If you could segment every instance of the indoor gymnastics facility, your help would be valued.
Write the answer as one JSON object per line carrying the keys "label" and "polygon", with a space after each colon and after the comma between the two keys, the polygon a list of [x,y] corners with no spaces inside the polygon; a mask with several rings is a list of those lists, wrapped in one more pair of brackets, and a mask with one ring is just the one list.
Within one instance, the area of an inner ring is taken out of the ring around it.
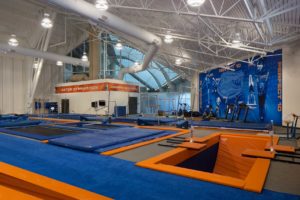
{"label": "indoor gymnastics facility", "polygon": [[300,200],[300,89],[300,0],[0,0],[0,200],[228,200]]}

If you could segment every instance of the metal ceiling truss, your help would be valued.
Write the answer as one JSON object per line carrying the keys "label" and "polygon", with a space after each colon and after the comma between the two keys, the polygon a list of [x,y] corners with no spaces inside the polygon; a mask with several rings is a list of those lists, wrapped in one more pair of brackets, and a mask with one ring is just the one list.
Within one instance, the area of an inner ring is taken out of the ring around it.
{"label": "metal ceiling truss", "polygon": [[[170,31],[175,40],[184,41],[187,45],[180,46],[181,42],[174,42],[174,44],[170,45],[171,49],[179,49],[175,55],[172,51],[168,52],[160,50],[159,54],[168,57],[169,64],[174,66],[174,58],[181,58],[191,62],[191,65],[196,63],[199,64],[199,71],[203,68],[211,68],[225,62],[231,62],[242,61],[240,58],[250,55],[257,54],[265,55],[268,52],[274,51],[280,43],[298,39],[300,34],[300,27],[297,23],[289,23],[289,25],[282,26],[279,24],[286,24],[276,18],[292,11],[299,10],[300,6],[300,2],[296,0],[285,1],[281,0],[272,4],[266,0],[253,1],[249,0],[207,0],[201,8],[197,9],[193,9],[186,4],[186,0],[170,0],[166,1],[152,0],[109,0],[111,11],[116,12],[124,18],[129,20],[136,24],[145,28],[160,36],[166,35],[167,31]],[[232,38],[237,29],[241,30],[243,46],[235,47],[231,45]],[[288,31],[278,32],[279,27],[292,27],[294,31]],[[137,13],[139,17],[134,17]],[[186,52],[188,56],[181,52]],[[194,69],[194,67],[189,68]]]}

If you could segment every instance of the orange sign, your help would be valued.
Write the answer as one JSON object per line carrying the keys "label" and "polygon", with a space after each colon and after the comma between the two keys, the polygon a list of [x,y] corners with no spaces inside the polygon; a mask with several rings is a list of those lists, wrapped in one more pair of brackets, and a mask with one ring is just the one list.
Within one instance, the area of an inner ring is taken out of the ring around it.
{"label": "orange sign", "polygon": [[104,83],[85,84],[78,85],[64,86],[59,86],[55,88],[57,94],[64,93],[79,93],[86,92],[105,91],[116,91],[129,92],[133,92],[137,93],[139,92],[139,88],[138,86],[125,84],[114,83],[102,82]]}

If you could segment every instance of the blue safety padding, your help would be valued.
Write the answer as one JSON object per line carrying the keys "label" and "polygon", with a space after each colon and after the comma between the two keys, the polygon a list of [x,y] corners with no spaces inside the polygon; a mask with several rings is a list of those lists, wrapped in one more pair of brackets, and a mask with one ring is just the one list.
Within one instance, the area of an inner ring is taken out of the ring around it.
{"label": "blue safety padding", "polygon": [[176,125],[177,128],[188,129],[189,127],[189,122],[186,120],[181,120],[177,122]]}
{"label": "blue safety padding", "polygon": [[119,124],[121,125],[111,124],[100,124],[84,122],[79,122],[77,123],[58,124],[54,125],[57,127],[61,127],[63,128],[68,127],[69,129],[73,129],[78,130],[78,128],[81,129],[90,129],[103,130],[107,130],[121,128],[129,127],[133,127],[134,126],[125,125]]}
{"label": "blue safety padding", "polygon": [[101,121],[101,122],[106,118],[103,118],[99,116],[80,116],[80,121]]}
{"label": "blue safety padding", "polygon": [[88,133],[67,136],[55,139],[48,140],[50,144],[68,147],[69,148],[85,151],[93,151],[97,149],[106,147],[123,143],[132,141],[138,139],[162,133],[164,131],[158,130],[145,129],[131,128],[119,128],[121,129],[106,130]]}
{"label": "blue safety padding", "polygon": [[1,128],[10,127],[26,126],[34,125],[37,125],[43,122],[41,121],[34,121],[28,120],[24,120],[22,121],[6,121],[0,122],[0,126]]}
{"label": "blue safety padding", "polygon": [[113,118],[112,121],[115,122],[119,122],[132,123],[136,123],[138,119],[138,117],[115,117],[117,118]]}
{"label": "blue safety padding", "polygon": [[[25,127],[29,127],[29,125],[25,125],[23,126],[15,126],[3,128],[0,128],[0,133],[2,133],[14,135],[20,136],[33,139],[40,140],[47,140],[62,137],[66,135],[70,135],[70,133],[69,133],[62,135],[63,134],[57,135],[48,136],[36,134],[23,132],[9,129],[10,128],[14,128],[19,127],[17,128]],[[63,129],[70,130],[78,131],[78,132],[71,134],[73,135],[77,134],[81,134],[85,132],[84,130],[76,129],[69,128],[63,127]],[[44,126],[47,127],[52,128],[56,128],[56,127],[50,126]],[[39,124],[34,124],[31,126],[35,126]],[[57,128],[61,128],[59,127],[57,127]]]}
{"label": "blue safety padding", "polygon": [[71,113],[73,114],[39,114],[29,115],[32,117],[39,117],[50,118],[65,119],[76,120],[80,120],[81,117],[98,117],[100,116],[89,114],[75,114]]}
{"label": "blue safety padding", "polygon": [[7,121],[20,121],[27,120],[28,118],[28,116],[24,115],[0,115],[0,123]]}
{"label": "blue safety padding", "polygon": [[159,134],[157,134],[146,137],[141,138],[133,140],[133,141],[121,143],[120,144],[112,145],[107,147],[101,148],[94,150],[94,151],[99,153],[107,151],[118,148],[122,147],[127,146],[138,143],[151,140],[157,138],[158,138],[172,134],[178,133],[175,131],[163,131]]}
{"label": "blue safety padding", "polygon": [[225,128],[240,129],[244,129],[261,130],[269,130],[270,126],[270,124],[266,123],[251,123],[233,122],[232,122],[214,121],[193,121],[193,125],[196,126],[212,127]]}
{"label": "blue safety padding", "polygon": [[158,118],[160,119],[156,118],[140,118],[137,120],[137,124],[139,125],[146,126],[165,125],[171,125],[178,121],[178,119],[174,118]]}

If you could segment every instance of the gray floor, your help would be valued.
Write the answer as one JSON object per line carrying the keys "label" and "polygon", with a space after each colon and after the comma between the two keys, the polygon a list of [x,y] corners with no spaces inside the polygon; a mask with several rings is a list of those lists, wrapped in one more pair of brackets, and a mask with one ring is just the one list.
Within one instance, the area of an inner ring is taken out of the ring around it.
{"label": "gray floor", "polygon": [[[298,164],[294,164],[286,163],[275,161],[271,161],[271,163],[265,185],[265,188],[270,190],[293,194],[300,195],[300,165]],[[299,148],[299,140],[289,139],[291,140],[281,139],[280,138],[279,144],[286,145],[295,146],[293,147]],[[292,160],[291,158],[290,158],[281,158],[279,159]],[[295,161],[300,162],[300,159],[295,159]]]}
{"label": "gray floor", "polygon": [[[154,143],[149,145],[138,148],[128,151],[113,155],[115,156],[112,157],[114,157],[135,162],[138,162],[150,158],[168,151],[172,149],[173,148],[169,147],[160,146],[157,144],[170,144],[165,141],[161,141],[161,142]],[[196,130],[195,129],[194,134],[196,137],[202,137],[209,134],[216,132],[216,130]],[[186,135],[182,135],[182,137],[189,137],[189,134],[184,134]]]}
{"label": "gray floor", "polygon": [[[300,165],[295,164],[285,163],[274,161],[272,161],[269,170],[268,174],[264,188],[274,191],[300,195]],[[165,147],[157,145],[160,144],[171,144],[164,141],[159,142],[148,145],[138,148],[117,154],[112,157],[114,157],[134,162],[138,162],[166,152],[174,148],[169,147]],[[200,130],[195,130],[194,135],[197,137],[202,137],[209,134],[222,131],[223,130],[205,129],[198,129]],[[280,139],[279,144],[288,145],[294,146],[300,148],[300,140],[292,140]],[[281,127],[275,127],[275,133],[284,133],[286,129]],[[185,137],[189,137],[189,133],[181,136]],[[296,161],[300,162],[300,158]],[[247,133],[245,132],[238,132],[241,133]],[[228,131],[227,129],[223,131]]]}

